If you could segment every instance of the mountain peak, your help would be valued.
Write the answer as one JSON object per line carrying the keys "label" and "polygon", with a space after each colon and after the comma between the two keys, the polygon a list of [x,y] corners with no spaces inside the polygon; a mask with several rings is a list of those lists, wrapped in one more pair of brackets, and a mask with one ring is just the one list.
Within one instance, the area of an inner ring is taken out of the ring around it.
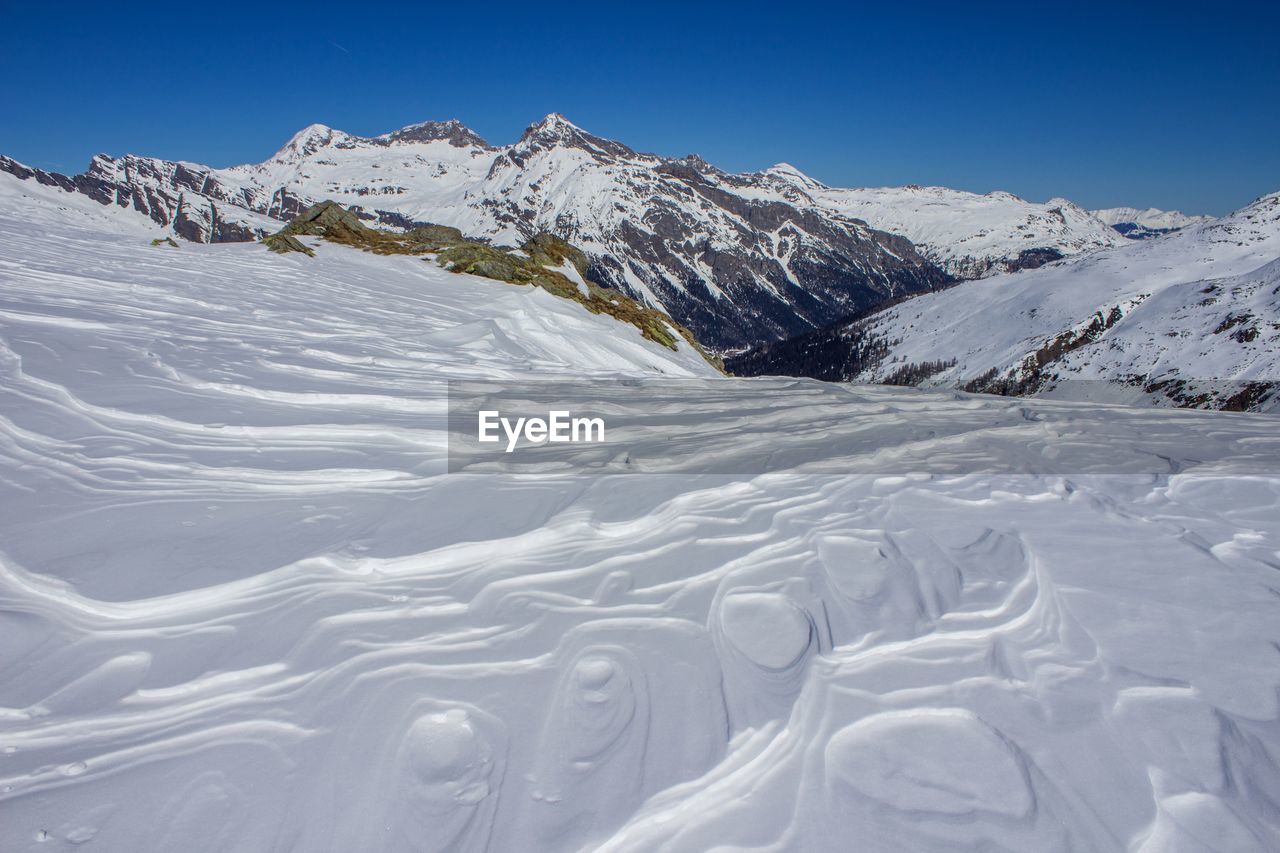
{"label": "mountain peak", "polygon": [[814,187],[823,187],[824,185],[804,173],[796,167],[786,162],[780,162],[766,169],[763,174],[803,186]]}
{"label": "mountain peak", "polygon": [[526,149],[574,148],[584,150],[595,155],[629,156],[634,154],[633,150],[621,143],[593,135],[571,122],[560,113],[554,112],[528,127],[522,135],[516,147]]}
{"label": "mountain peak", "polygon": [[563,114],[556,112],[551,112],[533,126],[540,128],[549,130],[553,129],[568,131],[576,131],[583,132],[582,129],[567,119]]}
{"label": "mountain peak", "polygon": [[376,138],[381,143],[404,143],[446,141],[455,147],[463,148],[473,146],[487,149],[491,147],[485,140],[457,119],[450,119],[443,121],[426,121],[412,124],[395,131]]}
{"label": "mountain peak", "polygon": [[286,162],[293,161],[313,154],[318,150],[337,141],[350,139],[348,134],[319,123],[313,123],[299,131],[274,155],[273,160]]}
{"label": "mountain peak", "polygon": [[329,134],[333,132],[333,128],[321,123],[312,123],[298,132],[292,139],[296,140],[313,136],[317,136]]}
{"label": "mountain peak", "polygon": [[681,162],[701,173],[713,173],[722,171],[701,156],[695,153],[690,153],[680,160]]}
{"label": "mountain peak", "polygon": [[521,140],[541,139],[550,141],[571,142],[577,137],[589,137],[590,135],[581,128],[571,122],[560,113],[552,112],[540,120],[528,126],[522,135]]}

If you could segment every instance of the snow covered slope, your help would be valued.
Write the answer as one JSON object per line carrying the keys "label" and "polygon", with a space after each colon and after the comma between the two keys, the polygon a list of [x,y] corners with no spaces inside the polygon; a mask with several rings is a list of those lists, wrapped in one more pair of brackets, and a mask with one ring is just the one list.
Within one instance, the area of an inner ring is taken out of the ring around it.
{"label": "snow covered slope", "polygon": [[1093,215],[1127,237],[1134,239],[1147,239],[1181,229],[1190,225],[1210,221],[1213,217],[1198,215],[1189,216],[1178,211],[1164,211],[1154,208],[1150,208],[1143,210],[1130,207],[1120,207],[1092,211]]}
{"label": "snow covered slope", "polygon": [[[415,382],[437,390],[445,380],[481,375],[492,378],[527,370],[588,375],[708,376],[716,371],[691,347],[681,341],[676,352],[643,339],[638,329],[539,290],[446,271],[422,257],[371,255],[312,238],[306,243],[317,252],[317,263],[302,255],[276,255],[259,244],[149,245],[166,231],[69,193],[0,177],[0,210],[7,243],[4,257],[30,271],[6,284],[10,306],[20,306],[22,286],[35,299],[61,268],[84,289],[85,311],[141,312],[154,318],[148,332],[157,336],[154,345],[186,357],[194,352],[182,342],[197,343],[222,323],[244,334],[255,328],[289,328],[288,317],[300,312],[319,329],[334,323],[331,335],[302,330],[289,348],[243,345],[260,356],[280,355],[282,363],[263,366],[286,387],[293,374],[310,375],[350,360],[376,359],[388,353]],[[364,329],[380,329],[383,339],[377,347],[347,351],[341,317],[361,316]],[[183,306],[210,306],[215,327],[201,332]],[[159,364],[160,354],[148,351],[139,361]],[[420,365],[411,354],[417,347],[429,347]],[[316,344],[321,338],[333,341],[333,352]],[[435,337],[446,343],[430,348]]]}
{"label": "snow covered slope", "polygon": [[[912,299],[809,340],[775,346],[769,356],[776,364],[762,372],[784,372],[802,359],[835,363],[855,349],[860,355],[841,378],[879,381],[922,371],[927,383],[962,383],[982,377],[975,387],[1024,393],[1056,393],[1115,400],[1172,400],[1182,405],[1209,406],[1264,404],[1262,383],[1280,381],[1280,194],[1275,192],[1226,217],[1194,225],[1162,238],[1112,249],[1030,271],[967,282],[949,290]],[[1224,380],[1217,386],[1196,380]]]}
{"label": "snow covered slope", "polygon": [[[1280,597],[1280,438],[1269,416],[1150,410],[791,381],[734,381],[542,291],[443,273],[418,260],[319,244],[316,258],[272,255],[257,244],[149,246],[159,228],[77,195],[0,180],[0,849],[130,851],[775,851],[1265,851],[1280,848]],[[663,400],[637,400],[630,426],[657,475],[445,474],[443,380],[635,377],[686,376]],[[770,466],[770,473],[707,475],[707,458]]]}

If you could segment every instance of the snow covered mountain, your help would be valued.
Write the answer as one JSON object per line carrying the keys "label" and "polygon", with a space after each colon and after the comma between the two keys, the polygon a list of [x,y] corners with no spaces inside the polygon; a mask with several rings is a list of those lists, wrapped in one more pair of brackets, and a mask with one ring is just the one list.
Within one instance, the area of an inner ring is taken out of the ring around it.
{"label": "snow covered mountain", "polygon": [[1191,225],[1209,221],[1214,217],[1199,215],[1189,216],[1178,211],[1164,211],[1154,208],[1142,210],[1130,207],[1120,207],[1092,211],[1093,215],[1127,237],[1133,239],[1146,239],[1175,231]]}
{"label": "snow covered mountain", "polygon": [[396,228],[431,222],[456,227],[469,236],[517,246],[537,231],[549,231],[586,250],[594,262],[593,277],[666,311],[714,348],[732,348],[799,334],[901,296],[940,288],[951,280],[1022,268],[1119,242],[1118,234],[1067,201],[1032,204],[1003,192],[982,196],[937,188],[846,190],[828,188],[784,164],[757,174],[729,174],[694,156],[676,159],[635,152],[624,144],[591,135],[555,113],[530,127],[514,145],[492,146],[456,121],[420,123],[379,137],[359,137],[320,125],[309,125],[264,163],[222,169],[136,156],[95,157],[86,173],[73,177],[47,173],[0,157],[0,169],[20,177],[81,192],[98,201],[136,210],[185,239],[200,242],[240,241],[260,237],[314,202],[331,199],[356,208],[371,221]]}
{"label": "snow covered mountain", "polygon": [[1280,193],[1272,193],[1224,218],[1197,223],[1158,239],[1102,251],[1035,270],[967,282],[947,291],[913,298],[853,322],[789,342],[768,346],[729,363],[732,369],[750,373],[793,373],[839,379],[956,384],[1008,393],[1049,393],[1115,400],[1159,399],[1192,406],[1275,407],[1280,369]]}
{"label": "snow covered mountain", "polygon": [[73,188],[98,200],[132,207],[185,238],[212,242],[253,238],[275,229],[264,219],[286,219],[314,201],[331,199],[356,208],[382,225],[446,224],[502,245],[517,245],[538,231],[550,231],[587,251],[594,262],[593,277],[672,314],[711,346],[734,346],[794,334],[904,293],[927,291],[949,281],[904,238],[877,231],[845,216],[818,212],[785,186],[768,190],[754,177],[729,175],[695,159],[675,160],[637,153],[622,144],[594,137],[555,114],[530,127],[515,144],[496,149],[456,122],[424,123],[375,138],[361,138],[316,124],[302,130],[267,162],[221,170],[138,157],[95,158],[87,174],[70,179],[0,161],[0,167],[20,176]]}
{"label": "snow covered mountain", "polygon": [[[0,850],[471,853],[483,851],[757,851],[1259,853],[1280,849],[1280,619],[1275,576],[1280,543],[1280,439],[1271,416],[1164,411],[800,381],[722,378],[686,347],[675,352],[546,291],[446,272],[416,257],[368,253],[303,236],[316,255],[274,254],[256,243],[149,245],[169,228],[74,191],[0,178]],[[525,473],[447,474],[447,379],[522,388],[569,377],[626,397],[625,452],[574,451]],[[1194,244],[1244,270],[1271,208],[1261,205]],[[1048,269],[961,286],[998,290]],[[646,397],[647,377],[681,377]]]}
{"label": "snow covered mountain", "polygon": [[798,187],[823,208],[867,221],[874,227],[906,236],[928,257],[956,278],[973,279],[997,273],[1033,268],[1063,257],[1122,244],[1116,233],[1085,210],[1065,199],[1056,198],[1040,205],[1002,191],[982,195],[938,187],[909,186],[897,188],[847,189],[827,188],[784,163],[765,172],[769,175]]}

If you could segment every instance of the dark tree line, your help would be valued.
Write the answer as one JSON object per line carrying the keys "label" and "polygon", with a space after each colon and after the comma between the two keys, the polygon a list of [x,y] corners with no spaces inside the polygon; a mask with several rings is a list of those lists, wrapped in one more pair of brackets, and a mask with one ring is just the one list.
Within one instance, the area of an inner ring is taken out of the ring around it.
{"label": "dark tree line", "polygon": [[890,373],[882,380],[883,384],[891,385],[910,386],[918,385],[925,380],[957,364],[957,360],[953,358],[949,360],[934,360],[917,363],[910,363],[902,365]]}
{"label": "dark tree line", "polygon": [[867,332],[856,325],[840,328],[820,329],[792,339],[765,344],[741,354],[725,358],[725,369],[733,375],[744,376],[774,375],[806,377],[829,381],[848,381],[865,370],[878,366],[889,353],[889,343],[884,338]]}

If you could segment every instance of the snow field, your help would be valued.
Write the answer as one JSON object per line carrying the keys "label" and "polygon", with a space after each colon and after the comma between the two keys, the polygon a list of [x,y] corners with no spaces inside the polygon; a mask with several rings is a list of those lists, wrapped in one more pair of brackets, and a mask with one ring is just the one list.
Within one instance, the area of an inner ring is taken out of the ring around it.
{"label": "snow field", "polygon": [[[350,851],[609,850],[1265,851],[1280,846],[1280,659],[1275,572],[1280,566],[1280,441],[1269,418],[719,378],[687,347],[674,353],[551,295],[323,244],[316,258],[279,257],[253,245],[156,247],[72,209],[26,200],[0,205],[0,678],[0,850]],[[651,422],[622,425],[655,473],[585,476],[580,472],[445,474],[445,381],[684,376],[691,390],[654,403]]]}

